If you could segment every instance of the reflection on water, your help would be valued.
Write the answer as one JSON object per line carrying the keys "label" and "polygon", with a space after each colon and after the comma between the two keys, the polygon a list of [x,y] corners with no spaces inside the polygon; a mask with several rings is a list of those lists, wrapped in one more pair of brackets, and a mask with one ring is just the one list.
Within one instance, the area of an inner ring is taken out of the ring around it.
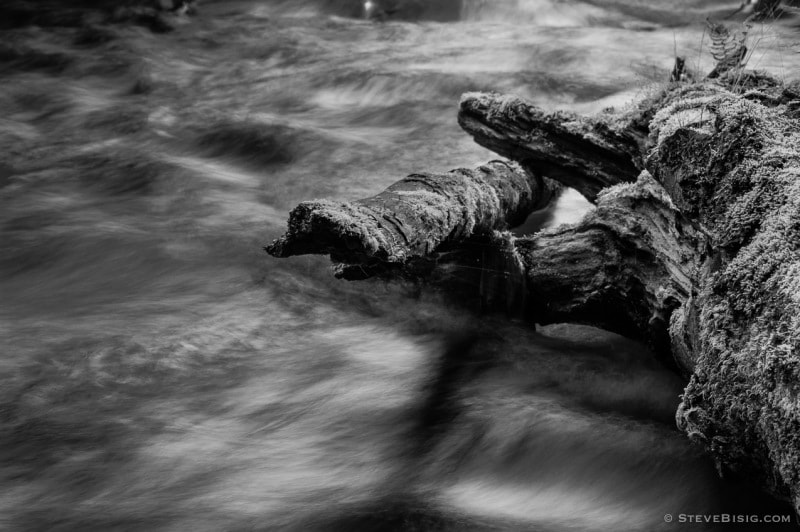
{"label": "reflection on water", "polygon": [[[545,107],[594,112],[648,92],[669,73],[674,51],[697,57],[704,15],[737,7],[737,2],[679,1],[654,5],[633,1],[378,2],[387,15],[381,23],[364,19],[361,2],[209,2],[198,17],[169,35],[154,35],[144,28],[115,26],[111,40],[87,44],[69,28],[8,30],[3,39],[18,48],[2,56],[0,96],[0,259],[2,300],[0,386],[0,528],[12,530],[670,530],[663,513],[786,511],[748,487],[719,480],[710,462],[675,430],[673,417],[682,383],[637,343],[577,325],[532,329],[448,305],[436,294],[397,284],[336,282],[323,258],[269,259],[260,247],[282,232],[288,210],[298,201],[318,197],[349,199],[372,195],[407,173],[473,165],[494,157],[459,131],[454,114],[460,92],[479,89],[515,92]],[[758,66],[781,73],[798,66],[785,49],[792,20],[771,27]],[[576,220],[590,206],[569,190],[553,209],[532,215],[519,232]],[[690,526],[695,530],[723,530],[723,524]]]}

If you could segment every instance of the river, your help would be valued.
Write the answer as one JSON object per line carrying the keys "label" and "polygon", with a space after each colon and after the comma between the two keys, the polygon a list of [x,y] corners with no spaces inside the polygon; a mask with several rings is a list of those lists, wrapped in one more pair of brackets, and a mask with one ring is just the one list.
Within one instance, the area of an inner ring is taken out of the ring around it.
{"label": "river", "polygon": [[[348,200],[369,196],[409,173],[476,165],[494,157],[458,129],[456,106],[462,91],[495,90],[521,95],[543,107],[588,113],[624,105],[663,86],[677,51],[694,68],[711,69],[702,21],[733,13],[739,2],[673,0],[668,2],[533,0],[394,2],[385,20],[368,20],[359,2],[310,0],[287,2],[207,2],[166,35],[137,26],[111,26],[108,35],[59,27],[6,30],[4,38],[25,52],[2,56],[0,95],[0,318],[0,530],[352,531],[413,530],[583,531],[766,530],[762,524],[666,523],[665,514],[789,514],[790,510],[740,480],[719,478],[711,460],[675,429],[674,414],[684,382],[639,343],[587,327],[558,325],[537,328],[456,304],[438,293],[392,283],[336,281],[325,257],[271,259],[261,248],[285,229],[288,211],[299,201],[321,197]],[[800,64],[794,49],[795,18],[752,28],[752,65],[787,78]],[[591,206],[569,190],[553,208],[532,220],[530,229],[577,220]]]}

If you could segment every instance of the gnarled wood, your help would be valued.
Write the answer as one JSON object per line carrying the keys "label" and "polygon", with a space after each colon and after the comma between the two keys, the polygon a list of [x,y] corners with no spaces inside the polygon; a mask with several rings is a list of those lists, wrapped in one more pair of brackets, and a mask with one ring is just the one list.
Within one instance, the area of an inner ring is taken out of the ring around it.
{"label": "gnarled wood", "polygon": [[663,189],[646,171],[636,182],[604,190],[598,197],[597,208],[574,226],[564,226],[516,240],[515,247],[526,269],[532,315],[537,323],[575,322],[593,325],[644,341],[661,353],[669,353],[669,322],[672,312],[690,299],[708,249],[708,237],[676,208]]}
{"label": "gnarled wood", "polygon": [[290,213],[288,232],[265,249],[276,258],[302,254],[330,254],[335,263],[358,264],[360,273],[342,274],[348,278],[368,277],[370,270],[389,265],[402,265],[413,259],[427,256],[444,245],[451,245],[480,234],[521,224],[530,212],[546,204],[558,188],[556,184],[525,171],[518,164],[494,161],[474,169],[459,169],[443,174],[413,174],[392,185],[385,191],[373,197],[349,203],[322,200],[301,203]]}
{"label": "gnarled wood", "polygon": [[563,112],[547,113],[518,97],[488,93],[467,93],[461,99],[458,117],[460,126],[473,137],[478,144],[577,190],[591,201],[595,201],[598,193],[604,188],[620,183],[634,181],[642,168],[640,144],[642,139],[631,130],[616,130],[606,123]]}

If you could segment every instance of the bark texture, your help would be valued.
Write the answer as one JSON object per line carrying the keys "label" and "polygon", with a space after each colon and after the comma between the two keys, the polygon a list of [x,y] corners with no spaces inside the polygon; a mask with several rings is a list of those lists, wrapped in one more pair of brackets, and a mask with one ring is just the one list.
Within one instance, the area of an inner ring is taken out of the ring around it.
{"label": "bark texture", "polygon": [[340,275],[349,278],[369,277],[379,268],[405,265],[414,260],[426,257],[442,247],[522,223],[530,212],[546,204],[558,188],[555,183],[528,172],[515,163],[494,161],[474,169],[459,169],[443,174],[413,174],[394,184],[376,196],[350,203],[322,200],[301,203],[290,213],[288,232],[265,249],[276,258],[304,254],[329,254],[334,262],[356,266],[340,268]]}
{"label": "bark texture", "polygon": [[707,236],[676,208],[661,186],[645,170],[635,183],[615,186],[602,192],[598,198],[597,207],[576,225],[560,227],[516,240],[515,245],[525,269],[530,288],[532,313],[536,323],[575,322],[589,324],[642,340],[663,353],[669,351],[668,329],[671,313],[691,298],[695,281],[707,255],[709,243]]}
{"label": "bark texture", "polygon": [[615,184],[634,181],[642,168],[641,161],[640,138],[633,129],[617,130],[605,121],[591,119],[568,113],[547,113],[517,97],[490,93],[466,93],[461,99],[458,117],[459,123],[480,145],[520,163],[581,192],[589,201],[594,201],[602,189]]}
{"label": "bark texture", "polygon": [[[792,501],[800,513],[800,198],[800,94],[795,85],[782,86],[762,75],[737,73],[735,94],[725,76],[698,84],[674,84],[621,117],[582,118],[562,113],[548,114],[516,97],[469,93],[462,98],[458,121],[481,144],[517,161],[533,175],[544,175],[576,188],[597,205],[581,222],[518,238],[495,232],[492,242],[516,287],[505,292],[525,294],[526,313],[537,323],[572,322],[591,324],[644,340],[660,352],[669,353],[689,381],[675,418],[680,429],[710,452],[722,472],[734,472],[756,481],[777,496]],[[466,200],[437,199],[437,223],[430,224],[407,204],[399,202],[406,236],[404,245],[350,245],[346,239],[329,238],[302,213],[293,214],[289,234],[273,250],[325,252],[348,261],[397,260],[424,255],[444,245],[463,245],[467,235],[511,226],[536,204],[534,188],[520,188],[519,169],[506,178],[498,171],[491,175],[512,181],[510,197],[526,200],[480,204],[477,215],[465,215]],[[372,198],[354,208],[384,213],[393,203]],[[506,191],[496,180],[481,180],[480,190]],[[444,188],[468,187],[448,178],[430,177]],[[544,189],[548,180],[527,180]],[[322,246],[306,246],[314,238],[326,243]],[[459,179],[472,180],[462,170]],[[425,190],[436,188],[426,181]]]}

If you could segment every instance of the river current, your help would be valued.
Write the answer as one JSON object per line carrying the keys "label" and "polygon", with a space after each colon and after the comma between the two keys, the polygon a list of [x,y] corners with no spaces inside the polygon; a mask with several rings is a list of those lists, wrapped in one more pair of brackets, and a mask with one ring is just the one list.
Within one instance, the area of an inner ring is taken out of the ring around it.
{"label": "river current", "polygon": [[[261,248],[284,231],[288,211],[299,201],[321,197],[347,200],[373,195],[408,173],[472,166],[494,158],[459,129],[455,116],[460,93],[479,89],[516,93],[545,108],[589,113],[625,105],[665,84],[676,53],[701,70],[711,69],[703,32],[705,17],[721,19],[736,10],[739,2],[607,0],[401,1],[381,4],[386,14],[369,20],[360,1],[208,2],[170,34],[155,34],[139,26],[115,26],[113,39],[90,39],[67,28],[8,30],[5,35],[28,51],[0,70],[0,300],[0,530],[348,531],[415,530],[582,531],[765,530],[764,525],[666,522],[665,514],[788,514],[790,510],[737,479],[720,479],[711,460],[675,429],[674,416],[684,382],[639,343],[587,327],[564,324],[538,328],[453,303],[439,293],[395,283],[336,281],[325,257],[271,258]],[[751,65],[788,78],[798,70],[794,17],[751,28]],[[532,218],[525,231],[576,220],[592,207],[576,193],[568,190],[553,208]]]}

